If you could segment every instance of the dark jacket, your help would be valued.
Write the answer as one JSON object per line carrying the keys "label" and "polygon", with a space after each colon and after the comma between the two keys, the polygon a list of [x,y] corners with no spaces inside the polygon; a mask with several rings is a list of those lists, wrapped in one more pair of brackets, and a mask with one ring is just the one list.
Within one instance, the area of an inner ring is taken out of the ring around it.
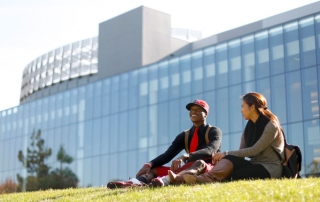
{"label": "dark jacket", "polygon": [[[209,144],[206,144],[205,133],[209,124],[204,124],[199,127],[198,137],[199,135],[198,142],[198,146],[195,152],[189,154],[189,161],[193,161],[201,159],[211,159],[212,153],[220,152],[221,148],[221,144],[222,134],[221,130],[217,127],[212,127],[209,132],[208,136],[209,140]],[[185,132],[182,132],[176,137],[170,146],[165,152],[149,162],[152,162],[152,167],[156,167],[161,166],[169,162],[177,155],[183,150],[185,150]],[[190,145],[195,127],[193,125],[190,129],[189,139],[188,141],[190,149]]]}

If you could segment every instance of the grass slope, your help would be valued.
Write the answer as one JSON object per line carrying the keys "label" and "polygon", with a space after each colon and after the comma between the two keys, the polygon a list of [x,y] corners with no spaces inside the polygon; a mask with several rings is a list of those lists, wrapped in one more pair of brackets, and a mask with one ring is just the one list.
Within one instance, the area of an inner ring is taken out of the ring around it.
{"label": "grass slope", "polygon": [[40,201],[44,202],[53,201],[184,201],[264,201],[320,201],[320,178],[307,178],[309,179],[290,180],[286,179],[282,180],[267,180],[245,181],[241,181],[225,183],[207,184],[173,186],[169,186],[161,188],[150,188],[146,187],[110,190],[105,187],[56,190],[51,190],[32,192],[22,193],[6,194],[0,195],[0,202],[5,201]]}

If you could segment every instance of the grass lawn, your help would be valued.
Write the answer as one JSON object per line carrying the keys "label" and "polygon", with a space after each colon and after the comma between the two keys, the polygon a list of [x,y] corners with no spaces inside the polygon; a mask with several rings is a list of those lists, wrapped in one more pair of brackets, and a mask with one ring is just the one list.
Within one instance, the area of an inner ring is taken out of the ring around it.
{"label": "grass lawn", "polygon": [[5,201],[40,201],[44,202],[53,201],[184,201],[264,201],[262,202],[271,201],[320,201],[320,178],[309,178],[296,180],[292,179],[276,180],[236,181],[236,182],[209,184],[170,186],[159,188],[153,188],[145,187],[109,190],[105,187],[85,188],[58,190],[50,190],[24,193],[4,194],[0,195],[0,202]]}

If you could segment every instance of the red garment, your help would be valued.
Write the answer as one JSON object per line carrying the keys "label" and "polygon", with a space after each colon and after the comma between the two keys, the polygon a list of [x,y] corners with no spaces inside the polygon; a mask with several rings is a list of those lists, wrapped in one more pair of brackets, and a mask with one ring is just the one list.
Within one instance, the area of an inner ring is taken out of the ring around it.
{"label": "red garment", "polygon": [[[160,166],[155,168],[157,171],[158,177],[162,177],[168,175],[168,171],[170,170],[170,167],[162,166]],[[186,169],[191,166],[194,162],[189,162],[187,163],[177,170],[175,173],[178,173]],[[210,163],[206,163],[206,168],[205,173],[210,171],[214,166]]]}
{"label": "red garment", "polygon": [[194,132],[190,145],[190,153],[195,152],[197,148],[198,144],[198,132],[199,128],[197,126],[194,131]]}

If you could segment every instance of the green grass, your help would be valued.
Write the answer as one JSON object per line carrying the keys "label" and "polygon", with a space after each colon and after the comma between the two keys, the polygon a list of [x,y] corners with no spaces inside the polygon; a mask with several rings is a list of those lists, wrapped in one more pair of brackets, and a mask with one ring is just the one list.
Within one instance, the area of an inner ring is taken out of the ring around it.
{"label": "green grass", "polygon": [[0,202],[5,201],[40,201],[44,202],[55,201],[184,201],[264,201],[262,202],[271,201],[320,201],[320,178],[307,178],[309,179],[289,180],[269,180],[241,181],[225,183],[191,185],[171,186],[160,188],[150,188],[146,187],[122,189],[110,190],[105,187],[69,189],[61,190],[51,190],[32,192],[22,193],[6,194],[0,195]]}

